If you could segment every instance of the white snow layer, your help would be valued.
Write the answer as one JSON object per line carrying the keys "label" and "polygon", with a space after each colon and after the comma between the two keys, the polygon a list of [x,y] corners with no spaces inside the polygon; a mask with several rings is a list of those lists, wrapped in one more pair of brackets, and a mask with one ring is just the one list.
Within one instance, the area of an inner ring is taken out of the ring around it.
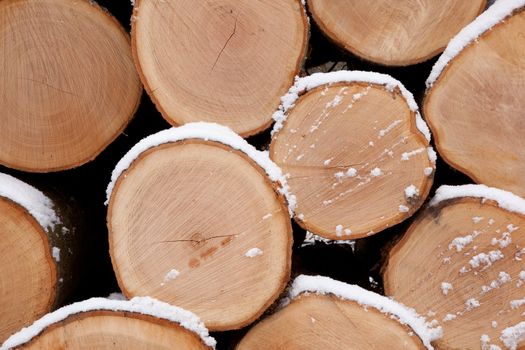
{"label": "white snow layer", "polygon": [[319,86],[343,82],[351,83],[356,82],[380,85],[384,86],[389,91],[399,90],[406,101],[411,111],[415,112],[416,116],[416,125],[418,129],[430,143],[431,136],[429,128],[421,116],[419,112],[418,106],[412,94],[404,87],[402,83],[388,75],[374,72],[356,71],[349,71],[343,70],[334,72],[322,73],[316,73],[302,78],[298,77],[295,78],[295,83],[285,95],[281,99],[281,104],[278,110],[273,114],[273,118],[276,122],[272,131],[272,135],[281,130],[287,118],[286,112],[294,106],[300,95]]}
{"label": "white snow layer", "polygon": [[444,185],[438,188],[433,199],[429,203],[430,206],[435,206],[444,201],[456,198],[470,197],[474,198],[478,198],[495,201],[500,208],[513,212],[525,215],[525,199],[521,198],[510,192],[482,185],[476,185],[471,184],[467,185],[453,186]]}
{"label": "white snow layer", "polygon": [[280,184],[279,192],[284,195],[288,203],[290,215],[293,215],[296,203],[296,197],[290,193],[288,184],[281,170],[269,157],[268,153],[259,151],[245,140],[227,127],[215,123],[197,122],[195,123],[189,123],[182,126],[161,131],[143,139],[134,146],[118,163],[112,173],[111,180],[106,191],[106,205],[108,204],[114,187],[116,182],[122,173],[144,152],[154,147],[164,144],[190,139],[201,139],[207,141],[212,141],[221,143],[244,153],[258,164],[266,173],[271,180]]}
{"label": "white snow layer", "polygon": [[407,325],[418,335],[427,349],[433,349],[431,342],[442,337],[442,331],[441,327],[433,328],[427,323],[424,317],[420,316],[413,310],[389,298],[364,289],[358,286],[348,284],[322,276],[312,276],[300,275],[294,281],[288,292],[289,299],[294,299],[303,293],[328,294],[332,294],[342,299],[354,301],[363,306],[368,307],[373,307],[381,312],[395,316],[400,323]]}
{"label": "white snow layer", "polygon": [[53,230],[56,224],[62,223],[54,210],[54,205],[52,201],[40,191],[33,187],[9,175],[0,172],[0,197],[4,197],[18,204],[27,210],[37,221],[44,229]]}
{"label": "white snow layer", "polygon": [[48,327],[64,320],[70,316],[84,312],[100,310],[115,311],[120,311],[144,314],[174,322],[179,324],[186,329],[199,335],[205,344],[215,349],[216,342],[214,338],[210,337],[207,329],[198,317],[192,313],[183,309],[157,300],[149,297],[136,297],[128,301],[124,300],[112,300],[104,298],[94,298],[68,305],[48,314],[36,321],[30,326],[21,330],[13,335],[4,342],[0,348],[0,350],[5,350],[17,347],[30,341]]}
{"label": "white snow layer", "polygon": [[525,0],[502,0],[496,2],[489,8],[481,14],[472,22],[461,30],[449,43],[447,47],[434,66],[426,82],[427,88],[430,88],[440,76],[447,65],[464,49],[471,43],[475,41],[486,32],[512,14],[516,10],[525,6]]}

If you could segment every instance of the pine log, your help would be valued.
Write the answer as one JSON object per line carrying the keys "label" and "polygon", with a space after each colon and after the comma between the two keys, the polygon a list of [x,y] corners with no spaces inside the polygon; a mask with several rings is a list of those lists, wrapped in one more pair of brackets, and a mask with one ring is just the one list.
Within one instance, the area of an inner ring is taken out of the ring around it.
{"label": "pine log", "polygon": [[119,349],[123,350],[132,349],[180,349],[195,350],[214,349],[216,341],[209,336],[207,330],[196,316],[185,310],[148,298],[137,298],[130,301],[119,301],[100,298],[93,298],[88,300],[69,305],[47,315],[29,327],[15,334],[4,343],[0,349],[33,349],[43,350],[66,349],[70,350],[81,349]]}
{"label": "pine log", "polygon": [[62,304],[72,291],[77,277],[74,270],[76,264],[77,234],[65,214],[65,208],[58,206],[44,194],[31,186],[8,175],[0,173],[0,274],[2,282],[0,286],[0,342],[4,341],[9,335]]}
{"label": "pine log", "polygon": [[132,60],[129,37],[117,21],[93,1],[83,0],[6,0],[0,2],[0,65],[4,67],[0,81],[0,124],[0,164],[17,169],[34,172],[49,172],[77,167],[93,159],[120,134],[132,117],[139,103],[142,88]]}
{"label": "pine log", "polygon": [[205,1],[181,0],[136,0],[132,22],[132,43],[135,60],[142,80],[148,93],[166,120],[173,125],[180,125],[190,122],[201,121],[214,122],[228,126],[244,137],[256,134],[271,126],[271,114],[279,107],[280,98],[293,83],[294,77],[300,73],[307,46],[309,27],[305,10],[300,0],[265,1],[241,0],[229,0],[218,3]]}
{"label": "pine log", "polygon": [[287,175],[291,192],[298,198],[295,219],[305,230],[329,239],[354,239],[372,235],[409,217],[418,209],[427,196],[431,186],[435,167],[433,150],[429,147],[430,133],[420,117],[413,97],[399,82],[388,76],[376,73],[341,71],[329,73],[319,73],[299,80],[283,99],[285,106],[274,116],[277,120],[270,149],[270,157]]}
{"label": "pine log", "polygon": [[[424,349],[425,345],[419,335],[411,327],[412,321],[389,312],[393,310],[406,310],[405,316],[411,313],[404,307],[389,299],[356,286],[346,284],[324,277],[299,276],[292,288],[291,303],[254,326],[239,343],[236,350],[255,349],[295,349],[299,350],[316,349],[352,349],[356,350],[367,349]],[[294,293],[298,280],[302,280],[311,285],[317,284],[318,286]],[[427,334],[421,333],[428,346],[431,342],[426,338]]]}
{"label": "pine log", "polygon": [[308,7],[315,21],[323,32],[339,46],[364,59],[377,63],[389,66],[406,66],[422,62],[442,52],[449,41],[457,32],[475,18],[486,6],[486,0],[457,1],[453,0],[397,0],[393,2],[388,0],[372,1],[307,0]]}
{"label": "pine log", "polygon": [[519,343],[519,350],[524,347],[525,331],[523,316],[525,301],[523,293],[525,282],[525,200],[507,192],[480,185],[467,185],[458,187],[444,186],[438,190],[428,209],[418,216],[403,238],[390,253],[384,273],[385,293],[406,305],[414,307],[418,313],[430,315],[444,330],[443,338],[435,344],[441,349],[492,349],[490,345],[515,349],[511,344]]}
{"label": "pine log", "polygon": [[224,330],[241,328],[258,318],[284,289],[290,275],[292,237],[289,211],[282,196],[277,191],[277,185],[268,178],[279,171],[265,153],[258,151],[229,129],[213,124],[190,124],[155,134],[138,144],[122,159],[112,176],[113,182],[108,190],[110,197],[108,212],[109,244],[114,269],[122,292],[127,296],[148,295],[169,303],[173,303],[198,314],[210,330]]}
{"label": "pine log", "polygon": [[476,182],[498,187],[525,197],[525,142],[523,138],[525,131],[525,83],[525,1],[502,1],[496,3],[451,41],[450,45],[435,66],[427,82],[428,88],[423,108],[425,116],[435,136],[435,144],[440,154],[448,164],[471,177]]}

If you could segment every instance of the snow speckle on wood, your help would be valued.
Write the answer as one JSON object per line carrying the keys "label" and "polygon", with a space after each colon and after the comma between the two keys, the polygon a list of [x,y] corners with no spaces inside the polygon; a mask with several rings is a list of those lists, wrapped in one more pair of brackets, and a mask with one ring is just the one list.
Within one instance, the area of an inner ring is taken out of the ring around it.
{"label": "snow speckle on wood", "polygon": [[408,186],[404,189],[405,196],[407,199],[414,198],[419,196],[419,191],[416,187],[416,186],[412,184]]}
{"label": "snow speckle on wood", "polygon": [[403,205],[399,205],[400,206],[398,208],[399,212],[405,213],[410,211],[408,210],[410,210],[408,206]]}
{"label": "snow speckle on wood", "polygon": [[438,188],[434,197],[430,202],[429,206],[435,206],[444,201],[459,198],[471,197],[495,201],[499,207],[508,211],[520,214],[525,215],[525,200],[522,198],[517,196],[510,192],[482,185],[471,185],[450,186],[445,185]]}
{"label": "snow speckle on wood", "polygon": [[302,78],[296,77],[295,83],[292,87],[281,99],[281,104],[273,116],[275,123],[274,127],[272,131],[272,135],[281,130],[287,117],[286,113],[293,107],[301,94],[323,85],[329,85],[343,82],[352,83],[356,82],[361,83],[365,83],[383,86],[391,93],[397,89],[405,99],[411,111],[415,112],[416,120],[416,126],[429,142],[431,138],[430,130],[425,122],[422,118],[419,112],[418,106],[412,94],[404,87],[402,83],[388,75],[374,72],[356,71],[349,71],[343,70],[334,72],[322,73],[316,73]]}
{"label": "snow speckle on wood", "polygon": [[52,201],[40,191],[24,182],[4,173],[0,173],[0,197],[4,197],[18,204],[27,210],[31,216],[33,216],[42,227],[47,230],[53,230],[56,225],[61,223],[54,209],[54,205]]}
{"label": "snow speckle on wood", "polygon": [[66,319],[70,316],[85,312],[101,310],[114,311],[120,311],[143,314],[163,319],[180,324],[184,328],[199,335],[205,344],[213,348],[217,345],[214,338],[210,337],[208,331],[200,319],[195,315],[188,311],[157,300],[149,297],[136,297],[128,301],[124,300],[112,300],[104,298],[93,298],[66,306],[46,315],[40,319],[36,321],[30,326],[21,330],[5,341],[0,350],[5,350],[22,345],[30,341],[47,328]]}
{"label": "snow speckle on wood", "polygon": [[56,247],[52,247],[52,256],[56,262],[60,262],[60,248]]}
{"label": "snow speckle on wood", "polygon": [[450,283],[446,282],[442,282],[441,285],[442,294],[444,295],[448,295],[451,290],[453,289],[453,285]]}
{"label": "snow speckle on wood", "polygon": [[515,11],[525,6],[525,0],[502,0],[496,2],[488,9],[480,15],[472,22],[461,30],[449,43],[447,47],[434,66],[426,82],[427,88],[430,88],[438,79],[446,67],[460,52],[486,32],[499,23],[503,21]]}
{"label": "snow speckle on wood", "polygon": [[433,328],[429,326],[424,317],[420,316],[413,310],[389,298],[366,290],[358,286],[344,283],[327,277],[319,276],[310,276],[300,275],[294,281],[288,292],[288,297],[291,301],[304,293],[311,293],[324,295],[331,294],[345,300],[353,301],[364,307],[373,307],[381,312],[395,317],[401,323],[409,326],[420,338],[427,349],[433,349],[431,342],[441,337],[442,333],[441,327]]}
{"label": "snow speckle on wood", "polygon": [[199,122],[194,123],[189,123],[176,128],[172,128],[158,132],[143,139],[134,146],[118,163],[112,173],[111,180],[106,191],[106,205],[108,204],[115,185],[121,174],[145,151],[163,144],[192,139],[199,139],[207,141],[219,142],[240,151],[244,153],[258,164],[266,173],[271,180],[280,184],[279,192],[284,195],[288,203],[290,215],[293,215],[296,203],[296,199],[294,195],[290,193],[288,184],[281,170],[269,157],[267,152],[259,151],[242,138],[227,127],[213,123]]}
{"label": "snow speckle on wood", "polygon": [[521,343],[525,341],[525,320],[515,325],[507,328],[502,331],[500,338],[507,348],[511,350],[516,350]]}
{"label": "snow speckle on wood", "polygon": [[244,254],[244,255],[249,258],[253,258],[259,256],[263,254],[263,250],[257,247],[255,247],[250,249]]}
{"label": "snow speckle on wood", "polygon": [[163,281],[162,285],[171,281],[178,277],[180,274],[180,272],[179,271],[175,269],[171,269],[171,270],[167,272],[163,279]]}
{"label": "snow speckle on wood", "polygon": [[302,247],[304,247],[314,245],[318,242],[320,242],[329,245],[348,245],[351,247],[352,251],[355,249],[355,240],[330,240],[314,234],[312,232],[306,231],[306,234],[303,242],[301,246]]}

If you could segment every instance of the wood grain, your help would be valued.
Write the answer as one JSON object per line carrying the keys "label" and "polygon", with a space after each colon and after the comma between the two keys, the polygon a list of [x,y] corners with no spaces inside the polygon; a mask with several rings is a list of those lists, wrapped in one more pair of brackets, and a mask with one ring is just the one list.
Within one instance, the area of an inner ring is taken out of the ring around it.
{"label": "wood grain", "polygon": [[0,74],[0,124],[0,164],[25,171],[44,172],[63,170],[79,166],[93,159],[120,134],[132,117],[138,105],[142,89],[132,61],[129,38],[116,20],[92,1],[84,0],[5,0],[0,3],[0,67],[5,67]]}

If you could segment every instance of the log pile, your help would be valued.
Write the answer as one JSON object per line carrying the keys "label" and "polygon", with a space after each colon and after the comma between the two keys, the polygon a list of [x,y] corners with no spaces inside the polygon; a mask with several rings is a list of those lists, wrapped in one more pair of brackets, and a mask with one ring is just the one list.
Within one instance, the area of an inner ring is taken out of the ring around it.
{"label": "log pile", "polygon": [[0,1],[0,230],[0,349],[269,349],[521,349],[525,347],[525,211],[524,152],[521,146],[525,105],[525,0],[473,1],[401,0],[394,2],[313,0],[251,1],[135,0],[133,4],[103,0],[5,0]]}

